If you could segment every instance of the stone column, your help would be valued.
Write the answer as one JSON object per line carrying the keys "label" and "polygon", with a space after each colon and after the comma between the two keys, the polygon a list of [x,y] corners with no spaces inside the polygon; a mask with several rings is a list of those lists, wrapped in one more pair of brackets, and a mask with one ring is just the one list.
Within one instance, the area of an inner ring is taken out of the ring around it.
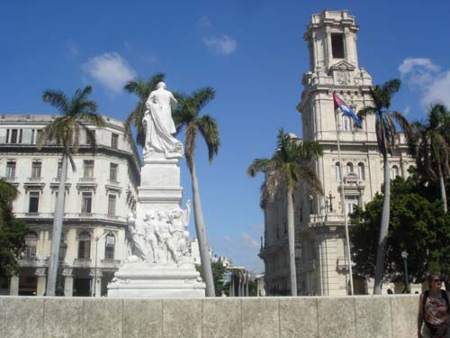
{"label": "stone column", "polygon": [[62,275],[64,276],[64,296],[67,297],[72,297],[73,295],[73,279],[72,268],[64,268],[63,271]]}
{"label": "stone column", "polygon": [[10,295],[13,296],[17,296],[19,292],[19,276],[17,275],[12,275],[10,279]]}
{"label": "stone column", "polygon": [[46,284],[46,268],[44,267],[40,267],[42,268],[37,268],[35,274],[37,277],[37,286],[36,295],[39,296],[43,296],[45,292]]}

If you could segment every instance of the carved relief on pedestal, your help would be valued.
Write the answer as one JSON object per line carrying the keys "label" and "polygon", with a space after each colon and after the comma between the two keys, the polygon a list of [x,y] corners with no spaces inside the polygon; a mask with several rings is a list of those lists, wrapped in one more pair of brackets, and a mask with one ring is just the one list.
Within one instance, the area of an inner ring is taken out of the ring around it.
{"label": "carved relief on pedestal", "polygon": [[179,265],[190,260],[189,245],[189,234],[187,230],[190,213],[190,202],[188,200],[185,211],[178,207],[172,210],[151,210],[146,213],[142,219],[129,218],[128,226],[130,234],[131,256],[127,259],[130,261],[140,261],[150,265],[165,264],[170,263]]}

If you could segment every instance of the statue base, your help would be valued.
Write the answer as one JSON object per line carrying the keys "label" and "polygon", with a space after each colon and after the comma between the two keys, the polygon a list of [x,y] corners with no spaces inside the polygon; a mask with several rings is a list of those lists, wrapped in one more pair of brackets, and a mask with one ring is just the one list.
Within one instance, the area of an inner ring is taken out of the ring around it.
{"label": "statue base", "polygon": [[108,285],[108,297],[133,298],[201,298],[205,297],[205,285],[201,280],[199,273],[192,264],[178,265],[170,264],[164,265],[149,266],[140,262],[127,262],[115,273],[115,277],[112,282]]}
{"label": "statue base", "polygon": [[189,235],[187,229],[191,204],[187,202],[187,210],[181,210],[182,190],[180,183],[180,170],[177,159],[165,159],[162,154],[154,154],[144,160],[144,165],[141,169],[141,184],[138,190],[138,196],[136,208],[136,214],[129,218],[127,235],[129,239],[130,247],[129,257],[115,274],[112,282],[108,284],[108,297],[133,298],[196,298],[205,297],[205,286],[195,268],[194,261],[188,249]]}

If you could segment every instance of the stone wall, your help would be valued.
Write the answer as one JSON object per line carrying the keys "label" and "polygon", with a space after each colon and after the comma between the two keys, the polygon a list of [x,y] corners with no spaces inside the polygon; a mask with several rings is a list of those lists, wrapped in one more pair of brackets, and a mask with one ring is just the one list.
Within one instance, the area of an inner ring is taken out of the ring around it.
{"label": "stone wall", "polygon": [[79,298],[7,297],[0,297],[0,332],[2,337],[15,338],[86,337],[110,338],[161,337],[197,338],[241,337],[250,338],[327,337],[351,337],[408,338],[416,336],[416,322],[419,299],[417,295],[393,296],[365,296],[334,298],[325,297],[273,298],[226,298],[204,299],[167,299],[163,300],[149,299]]}

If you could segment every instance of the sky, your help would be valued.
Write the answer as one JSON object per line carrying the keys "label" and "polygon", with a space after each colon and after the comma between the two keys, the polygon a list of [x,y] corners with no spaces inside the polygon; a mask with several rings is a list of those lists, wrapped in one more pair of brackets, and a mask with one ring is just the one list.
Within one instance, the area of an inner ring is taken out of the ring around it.
{"label": "sky", "polygon": [[[249,178],[245,170],[255,158],[270,157],[274,151],[277,132],[281,128],[301,136],[301,116],[296,110],[303,89],[301,83],[302,74],[309,70],[307,47],[303,37],[311,15],[325,10],[348,10],[360,27],[358,38],[359,65],[367,70],[377,85],[394,78],[402,79],[402,88],[392,101],[392,108],[404,113],[411,121],[423,119],[431,103],[441,101],[450,106],[450,2],[446,0],[429,1],[385,0],[370,1],[342,0],[199,0],[153,1],[135,0],[19,1],[1,0],[0,8],[0,114],[56,114],[56,110],[41,100],[44,89],[58,89],[71,95],[75,89],[93,85],[92,99],[96,101],[101,114],[124,120],[135,104],[137,99],[123,90],[124,83],[134,78],[147,78],[158,72],[166,73],[167,89],[187,93],[206,86],[214,87],[217,96],[201,111],[216,118],[220,129],[221,145],[218,155],[211,166],[207,160],[206,147],[200,138],[197,144],[196,159],[202,204],[209,243],[217,255],[230,257],[235,265],[242,265],[255,272],[263,272],[263,263],[258,257],[264,221],[263,213],[259,206],[259,191],[263,177]],[[192,198],[189,173],[183,159],[180,165],[185,199]],[[193,237],[195,230],[191,219],[190,232]]]}

